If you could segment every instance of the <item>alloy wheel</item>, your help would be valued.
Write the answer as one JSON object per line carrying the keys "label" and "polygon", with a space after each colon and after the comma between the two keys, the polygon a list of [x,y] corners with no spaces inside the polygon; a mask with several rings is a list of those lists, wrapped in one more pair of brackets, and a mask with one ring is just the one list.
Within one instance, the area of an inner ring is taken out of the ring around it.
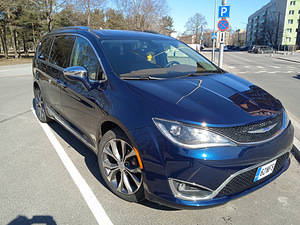
{"label": "alloy wheel", "polygon": [[135,150],[126,142],[120,139],[112,139],[106,143],[102,152],[102,165],[107,179],[110,184],[119,192],[125,194],[131,195],[138,191],[142,183],[142,172],[140,168]]}

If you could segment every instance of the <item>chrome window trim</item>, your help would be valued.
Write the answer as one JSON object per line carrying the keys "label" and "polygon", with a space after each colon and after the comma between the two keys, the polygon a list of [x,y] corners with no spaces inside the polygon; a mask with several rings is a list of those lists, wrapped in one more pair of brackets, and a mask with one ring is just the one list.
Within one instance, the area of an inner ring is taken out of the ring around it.
{"label": "chrome window trim", "polygon": [[[172,185],[170,185],[170,179],[176,180],[178,179],[170,178],[169,179],[169,184],[173,194],[176,197],[183,200],[196,201],[210,200],[217,196],[220,191],[233,179],[237,176],[243,173],[251,170],[255,168],[259,168],[259,167],[264,165],[274,160],[291,151],[292,147],[285,149],[282,153],[268,160],[263,162],[244,169],[239,171],[238,171],[230,176],[215,190],[209,195],[203,198],[194,196],[192,197],[184,196],[180,195],[176,195],[173,190]],[[210,190],[210,189],[204,186],[198,185],[200,184],[190,183],[191,184],[201,187],[205,189]]]}

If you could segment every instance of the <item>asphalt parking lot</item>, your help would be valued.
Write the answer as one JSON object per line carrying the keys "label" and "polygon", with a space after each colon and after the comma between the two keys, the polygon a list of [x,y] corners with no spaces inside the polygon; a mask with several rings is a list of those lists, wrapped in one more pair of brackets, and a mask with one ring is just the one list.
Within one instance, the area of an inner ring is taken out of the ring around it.
{"label": "asphalt parking lot", "polygon": [[[0,193],[1,197],[0,213],[0,224],[90,224],[226,224],[299,224],[300,186],[300,165],[293,155],[290,168],[277,179],[266,186],[252,193],[225,204],[209,208],[200,208],[188,210],[177,210],[146,201],[139,203],[128,203],[113,195],[105,186],[98,170],[97,159],[91,151],[59,125],[55,121],[45,125],[40,125],[33,112],[33,98],[31,64],[0,67],[0,137],[1,149],[0,153],[1,167],[0,173],[1,181]],[[299,111],[300,79],[294,78],[300,74],[300,65],[294,62],[282,61],[263,56],[255,57],[246,53],[232,53],[224,62],[232,72],[261,86],[281,99],[295,122],[296,136],[300,135],[298,126],[300,116]],[[280,67],[271,71],[265,65]],[[252,64],[251,68],[244,67]]]}

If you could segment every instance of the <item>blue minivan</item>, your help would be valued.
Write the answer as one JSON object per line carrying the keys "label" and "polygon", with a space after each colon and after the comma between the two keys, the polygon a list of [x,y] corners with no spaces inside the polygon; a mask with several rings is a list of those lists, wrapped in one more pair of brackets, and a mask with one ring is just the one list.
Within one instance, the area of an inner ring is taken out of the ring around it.
{"label": "blue minivan", "polygon": [[68,27],[53,31],[43,37],[38,46],[33,63],[33,84],[36,114],[41,122],[57,121],[84,143],[97,155],[101,174],[108,188],[119,197],[128,201],[136,202],[145,199],[174,207],[193,206],[206,206],[223,203],[253,191],[267,184],[286,171],[290,163],[290,152],[293,145],[294,131],[286,111],[280,101],[259,87],[218,67],[201,55],[183,43],[170,37],[149,32],[136,31],[94,30],[84,27]]}

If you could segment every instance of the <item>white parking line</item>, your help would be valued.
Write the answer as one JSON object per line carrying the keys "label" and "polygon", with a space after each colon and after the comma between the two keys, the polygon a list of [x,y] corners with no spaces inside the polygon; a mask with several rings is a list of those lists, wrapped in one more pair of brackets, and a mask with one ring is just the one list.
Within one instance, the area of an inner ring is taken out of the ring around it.
{"label": "white parking line", "polygon": [[258,72],[254,72],[257,73],[267,73],[267,71],[256,71]]}
{"label": "white parking line", "polygon": [[278,69],[279,68],[281,67],[275,66],[270,66],[270,67]]}
{"label": "white parking line", "polygon": [[255,66],[258,68],[264,68],[266,67],[260,66]]}
{"label": "white parking line", "polygon": [[250,66],[243,66],[246,68],[250,68]]}
{"label": "white parking line", "polygon": [[232,68],[237,68],[233,66],[229,66],[229,68],[234,69]]}
{"label": "white parking line", "polygon": [[267,73],[274,74],[278,72],[279,71],[271,71],[273,72],[269,72]]}
{"label": "white parking line", "polygon": [[37,118],[34,109],[32,109],[32,111],[38,121],[43,129],[47,136],[57,153],[73,180],[77,186],[82,195],[95,218],[99,224],[111,225],[113,224],[101,205],[92,191],[71,160],[68,156],[64,149],[59,142],[51,130],[48,124],[44,123],[41,123]]}
{"label": "white parking line", "polygon": [[294,73],[294,71],[285,71],[287,72],[283,72],[286,73]]}

